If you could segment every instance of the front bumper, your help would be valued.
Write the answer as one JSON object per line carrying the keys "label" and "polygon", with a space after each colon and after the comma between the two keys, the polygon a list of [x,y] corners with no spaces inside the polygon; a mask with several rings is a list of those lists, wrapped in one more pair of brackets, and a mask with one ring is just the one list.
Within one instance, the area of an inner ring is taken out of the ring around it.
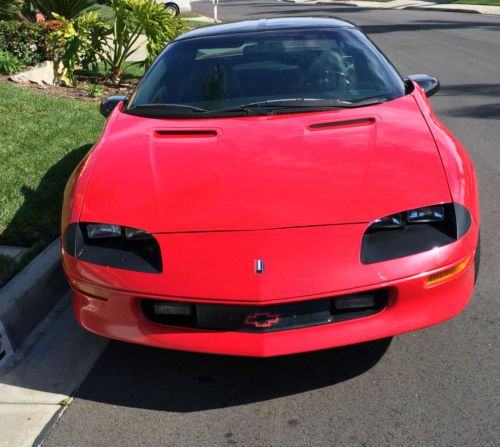
{"label": "front bumper", "polygon": [[[114,339],[145,345],[198,352],[259,357],[276,356],[330,348],[373,340],[423,328],[450,319],[465,308],[472,294],[474,283],[474,256],[479,232],[474,222],[467,234],[455,243],[407,257],[366,265],[360,264],[358,248],[364,229],[358,225],[251,232],[156,235],[162,247],[165,272],[156,275],[104,267],[78,260],[63,251],[63,265],[73,290],[74,310],[78,322],[89,331]],[[198,329],[161,325],[146,318],[141,309],[141,300],[146,299],[243,306],[265,306],[335,297],[386,288],[388,294],[387,305],[378,313],[365,317],[302,328],[260,333],[240,331]],[[462,263],[466,258],[470,261],[461,272],[433,285],[426,285],[426,279],[431,275],[445,271]],[[253,259],[266,258],[265,274],[256,274],[253,270]]]}
{"label": "front bumper", "polygon": [[[465,308],[473,291],[474,277],[474,265],[472,260],[465,270],[456,276],[442,283],[429,287],[425,286],[426,274],[378,285],[389,289],[389,302],[384,310],[372,316],[346,321],[299,329],[259,334],[242,332],[212,331],[163,326],[149,321],[145,318],[140,309],[140,295],[120,291],[106,290],[106,298],[97,298],[73,288],[73,302],[75,314],[80,325],[94,333],[118,340],[159,347],[198,352],[259,357],[275,356],[343,346],[391,336],[437,324],[454,316]],[[454,265],[449,265],[436,271],[441,271]]]}

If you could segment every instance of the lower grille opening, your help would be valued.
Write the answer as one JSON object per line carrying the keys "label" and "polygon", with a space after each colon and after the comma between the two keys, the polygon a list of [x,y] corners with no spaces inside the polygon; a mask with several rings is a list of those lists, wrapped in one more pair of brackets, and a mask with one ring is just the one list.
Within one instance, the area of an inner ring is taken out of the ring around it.
{"label": "lower grille opening", "polygon": [[373,291],[313,300],[265,306],[254,306],[211,304],[204,304],[145,299],[141,300],[141,308],[145,317],[152,322],[169,326],[210,330],[254,332],[268,332],[301,328],[344,321],[369,316],[380,312],[387,304],[388,293],[385,288]]}

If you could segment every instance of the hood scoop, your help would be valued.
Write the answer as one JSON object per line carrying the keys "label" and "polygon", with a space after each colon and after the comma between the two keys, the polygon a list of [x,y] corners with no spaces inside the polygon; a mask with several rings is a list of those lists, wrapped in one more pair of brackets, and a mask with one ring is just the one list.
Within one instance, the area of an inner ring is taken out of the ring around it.
{"label": "hood scoop", "polygon": [[219,136],[217,130],[205,129],[183,129],[181,130],[158,130],[154,132],[154,136],[158,138],[207,138]]}
{"label": "hood scoop", "polygon": [[324,130],[332,128],[340,128],[355,127],[371,125],[375,123],[375,118],[368,117],[370,118],[364,118],[338,121],[319,123],[315,123],[308,126],[309,130],[315,131],[320,130]]}

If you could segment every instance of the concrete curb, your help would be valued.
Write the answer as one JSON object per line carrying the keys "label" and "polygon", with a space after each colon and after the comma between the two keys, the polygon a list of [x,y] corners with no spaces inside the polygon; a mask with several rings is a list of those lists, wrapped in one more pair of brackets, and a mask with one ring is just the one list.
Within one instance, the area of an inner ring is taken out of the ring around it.
{"label": "concrete curb", "polygon": [[481,11],[473,9],[469,9],[451,8],[443,8],[437,7],[431,6],[433,7],[427,7],[409,6],[404,8],[404,9],[409,10],[433,11],[448,12],[460,13],[477,14],[488,14],[486,13],[482,13]]}
{"label": "concrete curb", "polygon": [[19,348],[28,335],[36,326],[52,309],[63,296],[68,287],[60,260],[60,241],[59,238],[45,249],[11,280],[0,289],[0,321],[3,325],[14,349]]}

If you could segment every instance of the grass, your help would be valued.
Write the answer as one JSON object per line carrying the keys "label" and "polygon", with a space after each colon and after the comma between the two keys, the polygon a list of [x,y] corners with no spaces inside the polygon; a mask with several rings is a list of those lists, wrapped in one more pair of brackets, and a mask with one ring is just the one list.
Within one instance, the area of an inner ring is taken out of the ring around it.
{"label": "grass", "polygon": [[[123,79],[135,79],[139,80],[143,75],[145,70],[143,66],[138,63],[130,61],[126,61],[124,64],[124,68],[125,74]],[[105,65],[102,61],[98,63],[99,68],[99,72],[94,72],[87,70],[79,69],[75,70],[75,75],[82,75],[93,76],[99,78],[105,77],[109,74],[109,70],[106,70]]]}
{"label": "grass", "polygon": [[29,251],[18,264],[4,258],[0,258],[0,284],[5,281],[58,236],[63,191],[66,181],[73,170],[98,137],[103,125],[104,119],[99,115],[97,105],[53,97],[26,90],[0,81],[0,115],[2,119],[0,131],[0,244],[30,247]]}
{"label": "grass", "polygon": [[112,21],[114,17],[114,13],[112,8],[111,7],[106,5],[97,4],[94,6],[92,6],[87,9],[88,11],[92,11],[96,12],[103,18],[109,21]]}
{"label": "grass", "polygon": [[453,0],[448,3],[461,4],[466,4],[483,5],[500,6],[500,0]]}

